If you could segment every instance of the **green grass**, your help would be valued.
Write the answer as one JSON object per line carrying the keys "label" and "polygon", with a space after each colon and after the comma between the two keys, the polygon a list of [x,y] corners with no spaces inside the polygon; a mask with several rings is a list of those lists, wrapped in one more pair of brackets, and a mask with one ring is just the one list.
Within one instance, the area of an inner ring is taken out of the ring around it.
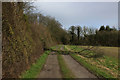
{"label": "green grass", "polygon": [[68,79],[66,80],[71,80],[75,77],[74,76],[66,64],[64,60],[61,55],[58,55],[58,60],[60,67],[63,78]]}
{"label": "green grass", "polygon": [[79,48],[78,46],[70,45],[64,45],[69,48],[73,51],[78,52],[83,50],[83,48]]}
{"label": "green grass", "polygon": [[49,51],[46,51],[46,52],[42,54],[40,58],[36,61],[36,63],[31,66],[29,70],[28,70],[21,75],[21,78],[36,78],[36,77],[42,68],[47,58]]}
{"label": "green grass", "polygon": [[60,49],[62,45],[56,45],[58,46],[54,46],[49,49],[57,50],[61,50]]}
{"label": "green grass", "polygon": [[66,45],[65,49],[67,47],[68,48],[73,52],[80,52],[81,55],[85,57],[90,57],[97,56],[93,51],[89,50],[84,50],[84,49],[77,46],[73,46],[73,45],[70,46]]}
{"label": "green grass", "polygon": [[58,46],[54,46],[49,49],[51,49],[55,50],[57,47]]}
{"label": "green grass", "polygon": [[[94,54],[98,54],[91,50],[86,50],[82,52],[81,56],[79,56],[76,54],[70,54],[70,55],[85,67],[89,70],[96,74],[96,75],[102,77],[100,76],[107,78],[116,78],[117,77],[118,69],[118,62],[116,58],[115,60],[115,58],[104,55],[96,58],[94,57],[88,57]],[[67,46],[69,45],[66,46],[68,50],[75,51],[79,51],[83,50],[83,49],[77,46]]]}
{"label": "green grass", "polygon": [[[104,53],[104,55],[115,58],[118,58],[118,50],[120,47],[113,47],[101,46],[94,46],[91,50],[95,51],[95,52],[99,51],[103,53]],[[88,46],[79,46],[77,47],[84,48],[88,48]],[[91,45],[91,47],[92,47],[92,46]]]}
{"label": "green grass", "polygon": [[79,62],[85,67],[89,70],[96,74],[98,76],[99,76],[107,78],[114,78],[109,74],[108,74],[103,70],[99,68],[97,68],[97,67],[90,64],[83,59],[78,56],[75,55],[77,54],[71,54],[71,56]]}

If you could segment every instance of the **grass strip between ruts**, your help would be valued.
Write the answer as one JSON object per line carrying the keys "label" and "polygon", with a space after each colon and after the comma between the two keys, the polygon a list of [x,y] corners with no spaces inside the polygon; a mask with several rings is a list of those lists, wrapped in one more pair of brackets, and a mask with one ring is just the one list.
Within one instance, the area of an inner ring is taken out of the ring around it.
{"label": "grass strip between ruts", "polygon": [[67,80],[72,80],[74,77],[75,79],[75,77],[66,64],[64,60],[60,54],[58,54],[58,60],[60,67],[62,75],[63,78]]}

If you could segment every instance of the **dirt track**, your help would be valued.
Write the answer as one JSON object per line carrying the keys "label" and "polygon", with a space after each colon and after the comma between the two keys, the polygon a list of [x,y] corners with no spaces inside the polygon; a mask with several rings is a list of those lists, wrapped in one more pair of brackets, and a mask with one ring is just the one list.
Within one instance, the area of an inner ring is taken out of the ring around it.
{"label": "dirt track", "polygon": [[[58,56],[54,54],[56,53],[52,52],[52,54],[48,55],[47,61],[46,62],[42,70],[38,76],[38,78],[62,78],[62,76],[59,65],[57,57]],[[62,55],[63,58],[65,62],[68,66],[68,67],[75,76],[77,78],[98,78],[95,76],[91,73],[85,68],[82,66],[77,62],[69,55]],[[63,50],[64,48],[64,46],[63,46],[59,49]]]}
{"label": "dirt track", "polygon": [[60,71],[60,68],[58,62],[57,55],[48,55],[47,61],[46,62],[42,70],[38,76],[38,78],[62,78]]}
{"label": "dirt track", "polygon": [[65,62],[68,66],[71,71],[72,71],[76,78],[98,78],[92,74],[86,69],[77,62],[69,55],[62,55],[64,60],[65,60]]}
{"label": "dirt track", "polygon": [[[63,58],[65,62],[68,66],[69,68],[75,76],[77,78],[98,78],[95,76],[91,73],[85,68],[82,66],[77,62],[69,55],[62,55]],[[64,50],[64,46],[63,47],[62,45],[61,50]]]}

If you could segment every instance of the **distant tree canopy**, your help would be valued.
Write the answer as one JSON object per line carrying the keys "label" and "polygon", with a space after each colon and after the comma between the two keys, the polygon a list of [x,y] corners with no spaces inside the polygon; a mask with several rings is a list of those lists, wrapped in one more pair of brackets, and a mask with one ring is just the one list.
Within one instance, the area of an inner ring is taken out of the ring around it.
{"label": "distant tree canopy", "polygon": [[108,31],[110,31],[111,28],[107,25],[105,30]]}
{"label": "distant tree canopy", "polygon": [[120,31],[118,31],[115,27],[111,28],[110,28],[108,24],[105,28],[104,24],[103,27],[102,25],[98,31],[96,28],[96,30],[92,28],[89,28],[85,26],[83,28],[79,26],[71,26],[69,30],[70,32],[71,38],[70,43],[76,45],[91,45],[100,46],[98,45],[103,46],[119,46],[118,43],[118,35],[119,37],[118,33],[120,33]]}
{"label": "distant tree canopy", "polygon": [[99,31],[116,31],[116,28],[115,27],[111,28],[110,28],[108,24],[105,28],[104,25],[100,27]]}
{"label": "distant tree canopy", "polygon": [[79,26],[77,26],[77,37],[79,41],[81,31],[81,27]]}
{"label": "distant tree canopy", "polygon": [[74,43],[73,42],[75,39],[75,34],[76,36],[75,31],[75,26],[71,26],[69,29],[69,33],[71,34],[70,43]]}
{"label": "distant tree canopy", "polygon": [[43,14],[39,13],[35,13],[31,10],[33,10],[33,6],[30,5],[30,3],[16,2],[6,2],[2,3],[2,54],[2,64],[3,68],[2,72],[3,78],[19,78],[20,74],[29,68],[31,64],[35,62],[41,55],[44,51],[45,48],[48,48],[54,45],[59,44],[65,44],[78,45],[82,45],[109,46],[119,46],[118,43],[120,40],[120,39],[117,38],[120,37],[120,31],[119,31],[113,27],[113,28],[108,27],[110,26],[101,26],[99,30],[95,30],[94,28],[89,28],[85,26],[84,27],[76,26],[72,26],[68,29],[70,30],[64,30],[62,27],[62,26],[59,21],[58,22],[55,18],[48,16],[44,16]]}
{"label": "distant tree canopy", "polygon": [[104,31],[105,29],[104,25],[100,27],[99,31]]}

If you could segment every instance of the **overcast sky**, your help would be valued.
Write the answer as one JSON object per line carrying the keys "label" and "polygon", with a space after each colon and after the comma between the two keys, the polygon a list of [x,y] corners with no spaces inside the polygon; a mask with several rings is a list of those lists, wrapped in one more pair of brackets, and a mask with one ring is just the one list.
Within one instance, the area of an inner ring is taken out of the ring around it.
{"label": "overcast sky", "polygon": [[118,3],[116,2],[34,2],[35,7],[36,5],[37,11],[38,12],[40,12],[45,15],[49,15],[53,17],[55,17],[55,19],[59,21],[63,26],[63,28],[68,29],[70,26],[75,25],[86,26],[96,28],[98,28],[102,25],[110,25],[112,28],[112,26],[116,26],[117,28],[118,22]]}

